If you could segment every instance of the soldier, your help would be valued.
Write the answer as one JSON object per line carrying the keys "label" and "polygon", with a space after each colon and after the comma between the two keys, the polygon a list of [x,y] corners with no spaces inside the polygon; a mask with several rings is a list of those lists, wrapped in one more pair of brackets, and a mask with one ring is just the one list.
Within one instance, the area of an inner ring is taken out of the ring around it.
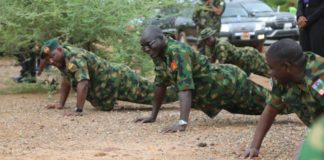
{"label": "soldier", "polygon": [[36,81],[36,58],[39,51],[40,50],[38,45],[35,41],[31,40],[29,45],[28,48],[23,48],[22,46],[19,50],[18,54],[14,55],[18,58],[18,61],[20,65],[22,68],[20,71],[20,76],[14,78],[12,79],[18,83],[24,83],[22,82],[31,83],[35,83]]}
{"label": "soldier", "polygon": [[249,149],[246,150],[245,157],[254,157],[258,156],[262,141],[273,122],[277,114],[284,109],[287,109],[296,113],[301,120],[308,126],[318,117],[324,114],[324,58],[316,56],[314,53],[308,52],[303,53],[301,46],[291,39],[283,39],[273,44],[266,53],[266,61],[270,68],[269,74],[273,79],[271,95],[267,101],[267,105],[264,110],[258,123],[252,143]]}
{"label": "soldier", "polygon": [[202,3],[197,4],[197,5],[192,18],[195,23],[197,26],[197,33],[198,33],[202,30],[207,27],[209,27],[215,30],[216,31],[216,35],[218,36],[221,26],[221,15],[223,14],[225,6],[225,4],[224,0],[201,0]]}
{"label": "soldier", "polygon": [[215,63],[217,59],[219,63],[223,63],[232,64],[236,65],[246,72],[248,74],[253,73],[264,76],[268,77],[268,67],[265,60],[257,50],[251,47],[236,47],[228,42],[223,40],[219,40],[214,37],[215,31],[210,28],[206,28],[201,31],[199,39],[204,42],[204,47],[200,50],[202,54],[206,55],[210,62]]}
{"label": "soldier", "polygon": [[144,51],[151,56],[155,64],[155,70],[156,74],[155,81],[155,90],[153,107],[151,116],[136,119],[135,122],[155,122],[167,86],[175,85],[177,89],[180,102],[180,121],[172,127],[164,129],[165,132],[169,132],[184,131],[187,126],[191,107],[201,110],[210,117],[214,117],[219,113],[222,108],[232,113],[255,115],[260,115],[263,109],[268,92],[266,89],[250,81],[245,72],[233,65],[229,64],[210,64],[205,56],[195,52],[191,47],[183,43],[165,37],[160,29],[154,26],[150,26],[143,31],[141,39],[141,45]]}
{"label": "soldier", "polygon": [[[75,112],[70,112],[66,115],[81,115],[85,101],[88,100],[94,107],[104,111],[108,111],[112,110],[117,100],[129,101],[130,102],[146,104],[150,104],[153,98],[153,85],[147,80],[139,76],[127,66],[123,65],[118,65],[112,64],[105,60],[97,56],[93,53],[82,49],[69,46],[61,47],[56,39],[52,39],[47,41],[42,48],[41,58],[44,59],[47,63],[56,67],[60,70],[62,77],[60,102],[57,104],[52,104],[46,107],[51,108],[56,108],[60,109],[64,107],[67,98],[71,87],[77,92],[77,100]],[[165,101],[168,102],[177,101],[177,95],[168,95]]]}

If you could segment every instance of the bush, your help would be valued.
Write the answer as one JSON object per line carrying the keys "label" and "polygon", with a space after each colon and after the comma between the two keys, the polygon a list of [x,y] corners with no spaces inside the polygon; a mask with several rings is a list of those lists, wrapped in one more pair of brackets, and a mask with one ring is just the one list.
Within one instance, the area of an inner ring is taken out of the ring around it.
{"label": "bush", "polygon": [[[136,31],[127,31],[127,26],[132,19],[140,17],[148,17],[153,9],[166,5],[175,4],[175,0],[81,0],[0,0],[0,50],[6,55],[10,55],[17,51],[22,47],[26,47],[31,39],[43,43],[44,41],[54,37],[59,37],[65,43],[72,44],[96,52],[113,62],[124,63],[135,69],[141,70],[143,74],[151,72],[153,67],[152,63],[148,56],[145,56],[141,50],[139,43],[139,38],[140,32]],[[99,51],[91,46],[96,42],[112,49],[111,53]]]}

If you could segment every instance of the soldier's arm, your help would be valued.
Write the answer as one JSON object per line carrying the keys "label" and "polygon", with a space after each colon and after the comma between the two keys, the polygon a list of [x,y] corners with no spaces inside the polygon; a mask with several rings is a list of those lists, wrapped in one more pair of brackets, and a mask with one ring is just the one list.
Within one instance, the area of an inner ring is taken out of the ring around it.
{"label": "soldier's arm", "polygon": [[63,108],[65,104],[69,94],[71,87],[71,86],[68,80],[64,77],[62,77],[61,85],[60,94],[61,92],[60,96],[60,100],[59,102],[61,107]]}
{"label": "soldier's arm", "polygon": [[77,102],[76,106],[78,110],[79,108],[81,111],[82,112],[85,102],[87,96],[88,88],[88,80],[81,80],[83,81],[79,81],[77,85]]}
{"label": "soldier's arm", "polygon": [[154,98],[152,110],[151,116],[145,117],[136,118],[134,121],[135,122],[150,123],[155,121],[157,117],[159,111],[161,107],[163,100],[165,96],[166,91],[166,87],[162,86],[156,86],[154,93]]}
{"label": "soldier's arm", "polygon": [[211,3],[209,3],[212,9],[212,10],[216,16],[221,16],[223,14],[224,10],[224,3],[222,0],[219,5],[215,6],[216,5],[212,5],[214,4],[210,2]]}
{"label": "soldier's arm", "polygon": [[188,123],[190,112],[191,105],[192,101],[192,92],[191,90],[188,90],[184,91],[180,91],[178,94],[180,102],[180,119],[178,123],[170,127],[163,129],[163,132],[170,132],[185,131],[186,128]]}
{"label": "soldier's arm", "polygon": [[166,87],[156,87],[155,90],[154,95],[154,99],[152,111],[151,117],[152,117],[154,121],[156,120],[157,116],[162,104],[163,100],[165,96],[166,91]]}
{"label": "soldier's arm", "polygon": [[266,134],[270,128],[276,116],[279,112],[278,110],[268,105],[267,105],[264,110],[258,123],[257,126],[254,136],[253,140],[249,149],[246,151],[244,156],[245,158],[250,157],[257,157],[259,153],[259,150],[261,146],[263,140]]}

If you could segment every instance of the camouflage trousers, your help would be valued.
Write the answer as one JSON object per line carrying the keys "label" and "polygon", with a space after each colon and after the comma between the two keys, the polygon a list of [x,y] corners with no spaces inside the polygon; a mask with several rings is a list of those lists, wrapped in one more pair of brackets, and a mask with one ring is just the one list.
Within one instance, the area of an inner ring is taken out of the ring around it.
{"label": "camouflage trousers", "polygon": [[249,76],[250,73],[254,73],[263,76],[268,77],[268,66],[265,61],[265,60],[256,49],[252,48],[247,48],[242,51],[241,55],[237,61],[232,63],[232,64],[236,65],[246,72]]}
{"label": "camouflage trousers", "polygon": [[[117,86],[119,87],[114,89],[116,90],[115,95],[107,97],[107,101],[104,100],[100,103],[92,103],[95,107],[101,109],[99,110],[108,111],[112,110],[117,100],[125,101],[134,103],[151,105],[154,99],[154,93],[155,85],[151,82],[132,71],[131,72],[129,68],[124,68],[127,72],[121,72],[123,73],[123,77],[120,84]],[[168,87],[166,93],[164,100],[164,103],[168,103],[178,101],[178,99],[177,92],[175,87]]]}
{"label": "camouflage trousers", "polygon": [[[211,104],[204,104],[203,102],[204,100],[199,99],[199,98],[193,101],[193,108],[203,111],[205,114],[211,118],[215,117],[219,112],[223,109],[231,113],[237,114],[252,115],[261,115],[266,105],[266,100],[270,95],[270,91],[267,89],[255,83],[249,79],[245,72],[244,72],[236,66],[233,70],[233,75],[239,80],[239,84],[234,84],[237,86],[235,91],[233,91],[234,94],[230,96],[219,96],[216,98],[207,101],[214,102]],[[217,89],[217,85],[213,85],[212,90],[208,95],[222,95]],[[285,110],[280,113],[283,114],[288,114],[293,112]],[[214,96],[210,96],[208,98],[212,97]]]}

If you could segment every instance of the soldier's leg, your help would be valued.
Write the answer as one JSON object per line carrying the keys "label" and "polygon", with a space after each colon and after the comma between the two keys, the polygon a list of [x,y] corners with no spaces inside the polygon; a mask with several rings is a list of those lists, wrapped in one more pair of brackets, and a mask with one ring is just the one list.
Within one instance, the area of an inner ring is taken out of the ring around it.
{"label": "soldier's leg", "polygon": [[226,110],[232,113],[240,114],[253,115],[261,115],[266,105],[266,100],[269,95],[269,90],[255,83],[248,79],[244,79],[246,80],[242,80],[242,86],[238,92],[238,94],[233,97],[233,101],[232,102],[233,104],[228,107],[226,107]]}
{"label": "soldier's leg", "polygon": [[265,60],[256,49],[249,47],[248,47],[241,53],[241,57],[240,62],[242,65],[243,66],[242,69],[248,73],[252,73],[267,77],[268,77],[268,67],[265,61]]}
{"label": "soldier's leg", "polygon": [[269,91],[265,88],[257,84],[256,84],[250,80],[244,71],[237,67],[233,66],[230,66],[226,69],[231,70],[231,72],[233,77],[235,77],[235,86],[236,86],[234,95],[231,97],[231,101],[227,101],[227,103],[222,108],[232,113],[242,114],[253,115],[260,115],[262,112],[266,104],[266,100],[269,95]]}
{"label": "soldier's leg", "polygon": [[[152,103],[154,96],[154,84],[146,79],[136,74],[136,73],[129,69],[127,69],[127,71],[123,73],[125,78],[122,81],[122,83],[119,90],[118,96],[118,100],[128,101],[130,102],[144,104],[152,104]],[[174,87],[168,87],[166,95],[164,101],[165,103],[178,101],[178,98],[177,93]]]}

